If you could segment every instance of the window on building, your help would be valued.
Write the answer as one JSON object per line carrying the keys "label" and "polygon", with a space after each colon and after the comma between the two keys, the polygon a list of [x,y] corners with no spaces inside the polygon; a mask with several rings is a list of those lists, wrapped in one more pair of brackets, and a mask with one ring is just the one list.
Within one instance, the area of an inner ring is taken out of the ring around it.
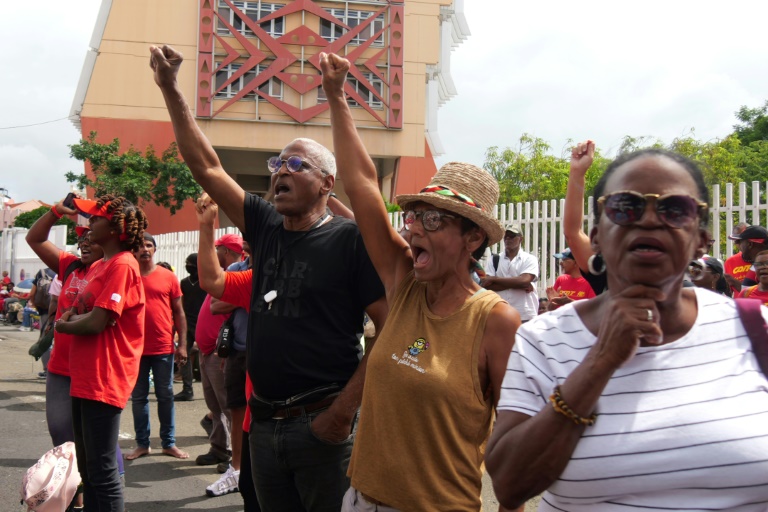
{"label": "window on building", "polygon": [[[354,77],[348,77],[348,81],[355,89],[355,90],[370,107],[375,109],[379,109],[383,108],[383,104],[366,86],[362,84]],[[365,78],[373,87],[380,97],[383,95],[383,81],[372,73],[364,73]],[[323,89],[319,87],[318,92],[318,103],[323,103],[328,100]],[[360,106],[358,102],[348,98],[348,104],[352,107],[356,107]]]}
{"label": "window on building", "polygon": [[[236,80],[231,83],[219,91],[215,96],[216,99],[229,99],[234,97],[254,79],[259,74],[266,70],[268,66],[261,65],[246,72]],[[282,100],[283,94],[283,85],[281,81],[275,78],[272,78],[257,88],[258,90],[275,98]],[[228,79],[240,69],[241,64],[231,63],[219,70],[216,74],[216,90],[218,91]],[[252,100],[258,96],[252,91],[245,95],[243,99],[248,99]],[[258,97],[259,101],[266,101],[264,98]]]}
{"label": "window on building", "polygon": [[[353,29],[373,16],[373,12],[367,11],[340,9],[326,9],[326,11],[346,24]],[[349,44],[356,45],[361,45],[384,28],[385,22],[384,15],[382,14],[373,20],[373,22],[364,29],[355,37],[351,40]],[[328,42],[333,42],[342,36],[347,31],[340,26],[327,20],[321,19],[320,35]],[[383,32],[373,41],[372,46],[384,46]]]}
{"label": "window on building", "polygon": [[[234,1],[233,4],[244,14],[250,19],[257,22],[262,18],[284,7],[284,4],[279,4],[257,1]],[[218,13],[223,18],[241,34],[247,37],[255,37],[255,35],[232,8],[224,1],[220,0],[218,6]],[[274,38],[284,35],[285,27],[284,17],[279,17],[260,24],[261,28]],[[217,34],[225,36],[229,34],[228,28],[222,23],[217,23]]]}

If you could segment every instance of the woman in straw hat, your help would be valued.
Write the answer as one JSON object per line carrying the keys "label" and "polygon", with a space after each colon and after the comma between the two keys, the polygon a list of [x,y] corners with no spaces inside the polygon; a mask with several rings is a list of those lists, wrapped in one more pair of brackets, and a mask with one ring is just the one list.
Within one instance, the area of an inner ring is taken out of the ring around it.
{"label": "woman in straw hat", "polygon": [[471,164],[455,163],[445,164],[421,193],[397,197],[411,241],[406,242],[389,223],[377,183],[376,169],[358,136],[343,90],[350,62],[335,55],[321,55],[323,83],[330,108],[338,173],[349,196],[369,255],[385,287],[390,314],[369,357],[358,430],[349,470],[352,486],[345,497],[342,511],[373,510],[425,510],[480,511],[480,501],[483,453],[515,331],[521,323],[518,313],[492,292],[483,289],[470,278],[471,258],[481,256],[488,244],[500,241],[504,230],[490,213],[498,198],[498,185],[488,173]]}

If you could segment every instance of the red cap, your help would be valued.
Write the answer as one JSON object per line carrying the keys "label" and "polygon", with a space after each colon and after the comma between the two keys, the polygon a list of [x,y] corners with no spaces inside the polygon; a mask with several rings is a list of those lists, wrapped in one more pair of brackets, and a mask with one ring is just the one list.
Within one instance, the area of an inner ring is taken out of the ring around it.
{"label": "red cap", "polygon": [[243,239],[240,235],[232,234],[225,234],[217,240],[216,239],[215,246],[223,246],[232,251],[238,254],[243,254]]}
{"label": "red cap", "polygon": [[88,226],[76,226],[75,229],[78,238],[84,237],[83,236],[91,230]]}
{"label": "red cap", "polygon": [[99,209],[96,201],[76,198],[73,201],[75,208],[80,212],[92,216],[104,217],[112,221],[112,214],[107,212],[107,207],[111,202],[106,203]]}

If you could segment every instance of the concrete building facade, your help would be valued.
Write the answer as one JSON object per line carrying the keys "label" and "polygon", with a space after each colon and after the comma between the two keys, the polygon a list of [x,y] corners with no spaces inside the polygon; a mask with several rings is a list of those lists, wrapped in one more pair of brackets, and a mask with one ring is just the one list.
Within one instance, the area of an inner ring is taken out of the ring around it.
{"label": "concrete building facade", "polygon": [[[457,93],[450,75],[450,51],[470,34],[463,13],[463,0],[248,0],[103,0],[71,111],[84,138],[94,130],[100,143],[119,138],[123,150],[132,145],[141,152],[150,144],[160,152],[175,140],[165,105],[148,66],[150,45],[171,44],[186,56],[178,79],[197,121],[219,155],[224,167],[246,190],[264,195],[268,192],[270,175],[265,162],[296,137],[308,137],[332,148],[328,107],[322,90],[319,66],[319,52],[333,52],[347,57],[353,65],[345,90],[363,139],[376,164],[383,196],[390,200],[395,194],[419,191],[436,171],[433,157],[444,153],[437,130],[437,108]],[[156,234],[197,229],[193,208],[185,207],[173,217],[156,205],[144,205],[151,222],[150,231]],[[340,183],[336,191],[344,200]]]}

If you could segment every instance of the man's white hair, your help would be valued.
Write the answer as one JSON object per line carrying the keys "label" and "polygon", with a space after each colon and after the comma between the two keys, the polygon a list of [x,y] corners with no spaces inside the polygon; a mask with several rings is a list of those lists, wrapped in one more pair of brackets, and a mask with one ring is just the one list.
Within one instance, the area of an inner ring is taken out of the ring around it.
{"label": "man's white hair", "polygon": [[311,158],[315,165],[316,165],[329,174],[335,176],[336,174],[336,164],[335,157],[331,151],[315,140],[307,138],[297,138],[290,142],[286,147],[290,146],[297,143],[301,143],[307,149],[307,157]]}

